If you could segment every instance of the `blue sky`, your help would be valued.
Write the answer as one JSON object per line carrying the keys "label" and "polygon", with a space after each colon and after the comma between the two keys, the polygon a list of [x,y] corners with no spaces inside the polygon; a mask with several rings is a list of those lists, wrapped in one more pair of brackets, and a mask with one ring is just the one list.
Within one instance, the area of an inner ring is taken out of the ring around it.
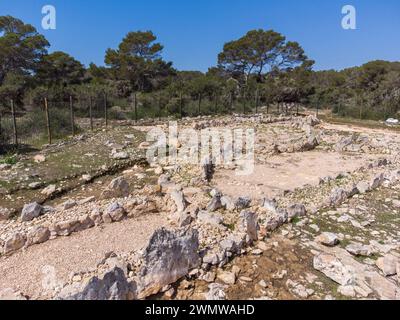
{"label": "blue sky", "polygon": [[[400,0],[211,0],[40,0],[0,0],[0,15],[12,15],[32,24],[51,42],[51,51],[61,50],[69,53],[88,66],[90,62],[103,65],[105,50],[110,47],[115,49],[127,32],[138,30],[152,30],[165,47],[163,55],[166,60],[173,61],[175,67],[181,70],[205,70],[216,64],[217,56],[225,42],[238,38],[249,30],[258,28],[273,29],[283,34],[290,40],[297,41],[302,45],[309,57],[316,61],[315,69],[339,69],[362,64],[373,59],[383,59],[393,61],[400,61]],[[57,30],[44,31],[41,27],[41,8],[49,3],[57,8]],[[357,8],[357,30],[343,30],[341,26],[341,8],[349,3]]]}

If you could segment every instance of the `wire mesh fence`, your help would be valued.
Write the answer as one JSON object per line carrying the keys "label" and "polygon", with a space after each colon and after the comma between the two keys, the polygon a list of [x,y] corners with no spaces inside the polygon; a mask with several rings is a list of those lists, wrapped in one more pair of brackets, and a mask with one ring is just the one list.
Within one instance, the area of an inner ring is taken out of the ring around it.
{"label": "wire mesh fence", "polygon": [[[39,104],[16,108],[13,101],[9,101],[9,108],[0,110],[0,152],[10,147],[33,146],[40,146],[53,143],[57,140],[89,130],[95,130],[109,126],[112,120],[112,126],[119,123],[113,120],[130,120],[137,121],[149,119],[158,119],[191,117],[222,114],[237,113],[246,114],[257,113],[263,102],[262,96],[256,94],[252,96],[235,97],[231,95],[192,96],[181,94],[176,95],[148,94],[133,94],[126,99],[105,94],[69,96],[65,99],[57,101],[45,98]],[[276,111],[290,113],[297,108],[278,107]],[[273,112],[273,108],[268,107],[266,112]]]}

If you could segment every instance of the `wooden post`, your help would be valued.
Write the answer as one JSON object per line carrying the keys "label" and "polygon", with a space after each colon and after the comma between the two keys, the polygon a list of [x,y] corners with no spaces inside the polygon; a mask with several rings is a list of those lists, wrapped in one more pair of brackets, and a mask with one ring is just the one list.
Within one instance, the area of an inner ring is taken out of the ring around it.
{"label": "wooden post", "polygon": [[15,111],[14,102],[15,101],[11,100],[11,109],[13,121],[14,138],[14,143],[17,147],[18,145],[18,135],[17,131],[16,116]]}
{"label": "wooden post", "polygon": [[161,121],[162,111],[162,106],[161,108],[162,100],[161,93],[160,96],[158,98],[158,111],[159,121]]}
{"label": "wooden post", "polygon": [[137,104],[137,95],[135,91],[133,98],[134,96],[134,108],[135,118],[135,122],[139,121],[138,120]]}
{"label": "wooden post", "polygon": [[233,111],[234,100],[233,93],[231,90],[230,95],[230,110],[232,114],[234,110]]}
{"label": "wooden post", "polygon": [[217,114],[218,102],[218,95],[216,92],[214,95],[214,114]]}
{"label": "wooden post", "polygon": [[182,120],[183,116],[183,94],[181,90],[180,95],[180,117]]}
{"label": "wooden post", "polygon": [[246,114],[246,95],[244,91],[243,94],[243,114]]}
{"label": "wooden post", "polygon": [[198,100],[198,116],[202,115],[201,114],[201,107],[202,99],[202,95],[200,92]]}
{"label": "wooden post", "polygon": [[90,124],[90,128],[92,132],[94,130],[93,125],[93,114],[92,116],[93,101],[92,96],[90,96],[89,101],[90,99],[89,104],[89,110]]}
{"label": "wooden post", "polygon": [[72,96],[70,94],[70,110],[71,126],[71,131],[73,137],[75,134],[75,128],[74,117],[73,100]]}
{"label": "wooden post", "polygon": [[49,113],[48,105],[48,101],[47,98],[44,98],[45,115],[46,119],[46,126],[47,130],[48,140],[49,145],[53,144],[52,143],[51,127]]}
{"label": "wooden post", "polygon": [[1,124],[2,120],[1,109],[0,111],[0,141],[1,143],[2,131],[2,125]]}
{"label": "wooden post", "polygon": [[258,105],[259,93],[257,88],[255,95],[255,105],[256,113],[258,113]]}
{"label": "wooden post", "polygon": [[104,111],[105,125],[107,128],[108,124],[108,117],[107,102],[107,95],[105,91],[104,92]]}

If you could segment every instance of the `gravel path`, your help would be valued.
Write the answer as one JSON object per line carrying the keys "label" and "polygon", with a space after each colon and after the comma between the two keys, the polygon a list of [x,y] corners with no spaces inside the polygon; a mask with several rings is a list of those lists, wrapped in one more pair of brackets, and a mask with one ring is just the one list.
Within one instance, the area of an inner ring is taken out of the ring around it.
{"label": "gravel path", "polygon": [[79,272],[93,268],[104,258],[105,254],[111,251],[118,253],[128,252],[143,248],[147,243],[154,230],[167,224],[166,218],[156,214],[133,220],[126,220],[121,222],[94,228],[74,234],[69,237],[61,238],[28,248],[9,257],[0,257],[0,289],[13,288],[34,299],[41,297],[42,288],[43,272],[43,267],[50,266],[55,268],[57,279],[62,282],[66,281],[72,272]]}

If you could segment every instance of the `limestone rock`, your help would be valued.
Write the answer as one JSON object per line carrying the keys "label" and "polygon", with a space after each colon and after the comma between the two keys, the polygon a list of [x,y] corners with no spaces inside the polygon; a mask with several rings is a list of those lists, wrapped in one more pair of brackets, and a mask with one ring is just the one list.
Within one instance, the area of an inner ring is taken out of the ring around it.
{"label": "limestone rock", "polygon": [[333,255],[322,253],[316,256],[315,256],[313,261],[313,265],[315,269],[321,272],[334,281],[343,286],[350,285],[354,283],[354,276],[355,272],[350,267],[346,267],[340,260]]}
{"label": "limestone rock", "polygon": [[49,229],[45,227],[40,226],[38,227],[37,227],[28,233],[27,238],[27,245],[29,246],[31,245],[43,243],[49,240],[51,234]]}
{"label": "limestone rock", "polygon": [[360,256],[367,257],[372,255],[372,253],[370,247],[368,246],[357,243],[352,243],[345,247],[348,252],[355,256]]}
{"label": "limestone rock", "polygon": [[17,232],[6,240],[4,246],[4,254],[7,254],[18,250],[24,247],[25,244],[27,239],[25,235],[21,233]]}
{"label": "limestone rock", "polygon": [[333,247],[337,245],[340,241],[337,235],[333,233],[328,232],[324,232],[315,239],[315,241],[329,247]]}
{"label": "limestone rock", "polygon": [[341,188],[337,188],[332,192],[330,196],[329,201],[330,206],[335,207],[339,206],[341,204],[348,198],[348,194],[345,190]]}
{"label": "limestone rock", "polygon": [[42,214],[43,208],[42,206],[35,202],[25,205],[24,207],[21,214],[21,220],[24,222],[31,221],[36,218],[40,216]]}
{"label": "limestone rock", "polygon": [[259,227],[258,222],[258,217],[256,213],[248,211],[242,211],[240,214],[239,218],[238,229],[242,232],[246,234],[248,238],[248,242],[258,241],[258,231]]}
{"label": "limestone rock", "polygon": [[41,154],[34,156],[34,158],[33,159],[35,163],[42,163],[46,161],[46,157],[43,155],[39,155]]}
{"label": "limestone rock", "polygon": [[224,272],[220,272],[217,276],[217,278],[226,284],[230,285],[234,285],[236,282],[236,275],[232,272],[222,271]]}
{"label": "limestone rock", "polygon": [[170,195],[176,206],[178,212],[182,213],[183,212],[184,212],[188,204],[182,191],[181,191],[176,190],[172,191]]}
{"label": "limestone rock", "polygon": [[120,203],[114,202],[107,208],[107,213],[111,218],[113,222],[118,222],[124,219],[126,214],[126,213],[125,209],[119,204]]}
{"label": "limestone rock", "polygon": [[251,198],[247,197],[240,197],[236,200],[235,204],[235,208],[238,210],[242,210],[246,209],[250,207],[252,201]]}
{"label": "limestone rock", "polygon": [[174,233],[163,228],[156,231],[151,238],[147,247],[143,255],[143,264],[139,273],[138,286],[139,298],[141,299],[157,293],[165,286],[175,282],[189,273],[190,270],[199,266],[200,258],[198,252],[199,248],[198,231],[190,229],[186,231],[178,231]]}
{"label": "limestone rock", "polygon": [[9,219],[11,215],[11,211],[9,209],[0,207],[0,221],[4,221]]}
{"label": "limestone rock", "polygon": [[306,209],[304,205],[302,204],[295,204],[287,208],[288,218],[290,221],[295,218],[300,217],[304,217],[306,214]]}
{"label": "limestone rock", "polygon": [[78,284],[70,285],[66,287],[57,295],[56,300],[102,300],[100,301],[109,300],[132,300],[135,296],[136,291],[133,283],[129,283],[123,270],[117,267],[105,273],[102,278],[95,276],[90,279],[86,285]]}
{"label": "limestone rock", "polygon": [[227,287],[227,286],[216,283],[213,283],[208,286],[209,290],[207,294],[205,296],[206,300],[211,301],[218,301],[225,300],[226,298],[225,290]]}
{"label": "limestone rock", "polygon": [[202,223],[207,224],[218,227],[222,225],[223,221],[223,219],[221,215],[213,213],[211,213],[207,211],[200,211],[197,216],[197,220]]}
{"label": "limestone rock", "polygon": [[8,289],[4,289],[0,290],[0,301],[18,301],[27,300],[27,298],[23,296],[20,292],[17,292],[10,288],[6,288]]}
{"label": "limestone rock", "polygon": [[41,191],[41,195],[42,194],[48,197],[52,196],[57,190],[56,191],[56,186],[54,185],[50,185],[48,186],[44,189]]}
{"label": "limestone rock", "polygon": [[396,266],[400,261],[399,259],[394,256],[389,254],[385,256],[378,259],[376,263],[376,264],[381,271],[382,271],[385,276],[392,276],[397,274]]}
{"label": "limestone rock", "polygon": [[356,187],[358,190],[360,194],[364,194],[370,191],[370,186],[367,182],[363,181],[360,181],[356,186]]}
{"label": "limestone rock", "polygon": [[102,194],[102,198],[114,198],[125,197],[129,195],[129,184],[125,179],[124,177],[120,177],[113,179],[106,189],[104,190]]}

